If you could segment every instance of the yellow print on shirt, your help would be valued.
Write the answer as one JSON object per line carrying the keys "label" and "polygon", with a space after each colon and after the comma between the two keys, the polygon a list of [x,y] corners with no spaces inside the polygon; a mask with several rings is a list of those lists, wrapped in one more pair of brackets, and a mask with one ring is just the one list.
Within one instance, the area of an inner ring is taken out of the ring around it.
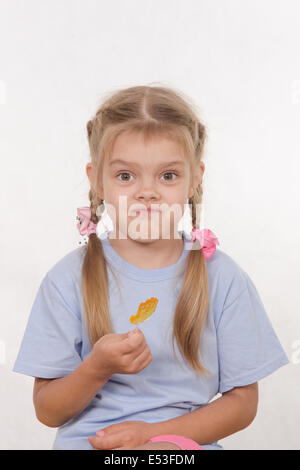
{"label": "yellow print on shirt", "polygon": [[132,315],[130,318],[130,322],[133,324],[138,324],[145,321],[146,320],[155,312],[157,306],[158,300],[157,298],[153,297],[151,297],[151,298],[141,303],[140,304],[136,315]]}

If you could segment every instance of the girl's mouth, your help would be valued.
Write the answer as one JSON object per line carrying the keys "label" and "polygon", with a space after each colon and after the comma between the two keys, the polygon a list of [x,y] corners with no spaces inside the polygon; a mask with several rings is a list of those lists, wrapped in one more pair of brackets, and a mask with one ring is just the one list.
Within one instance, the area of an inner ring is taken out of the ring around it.
{"label": "girl's mouth", "polygon": [[146,209],[141,209],[136,211],[139,216],[139,214],[143,215],[147,215],[155,213],[159,213],[161,211],[158,209],[153,209],[150,208]]}

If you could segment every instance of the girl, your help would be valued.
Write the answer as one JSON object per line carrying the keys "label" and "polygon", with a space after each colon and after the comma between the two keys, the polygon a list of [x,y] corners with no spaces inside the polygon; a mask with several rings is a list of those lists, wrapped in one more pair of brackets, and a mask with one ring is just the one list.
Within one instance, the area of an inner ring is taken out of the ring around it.
{"label": "girl", "polygon": [[[217,248],[218,240],[210,230],[199,230],[198,209],[202,201],[203,155],[206,131],[192,106],[181,93],[165,87],[137,86],[118,91],[107,98],[87,125],[91,161],[85,169],[91,185],[89,193],[90,207],[78,209],[78,228],[81,234],[87,236],[88,242],[67,254],[46,273],[38,290],[13,370],[35,377],[33,400],[38,420],[47,426],[58,427],[53,449],[223,449],[217,441],[248,426],[256,417],[258,397],[258,381],[289,362],[267,315],[255,286],[249,276],[229,255]],[[169,209],[174,206],[182,210],[187,200],[191,209],[191,229],[178,231],[179,213]],[[113,220],[113,229],[98,235],[97,230],[102,221],[104,208]],[[139,326],[133,331],[131,321]],[[222,396],[213,400],[218,393]]]}

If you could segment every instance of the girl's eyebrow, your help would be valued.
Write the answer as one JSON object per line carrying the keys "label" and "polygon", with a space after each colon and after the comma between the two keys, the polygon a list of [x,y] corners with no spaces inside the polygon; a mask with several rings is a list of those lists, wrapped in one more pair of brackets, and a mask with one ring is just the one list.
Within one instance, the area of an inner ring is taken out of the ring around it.
{"label": "girl's eyebrow", "polygon": [[[141,167],[142,169],[143,165],[142,164],[136,163],[131,162],[120,159],[118,159],[110,161],[109,166],[111,166],[115,164],[118,164],[130,166],[134,166]],[[169,162],[164,162],[164,163],[160,165],[160,167],[164,167],[172,165],[184,165],[184,163],[182,160]]]}

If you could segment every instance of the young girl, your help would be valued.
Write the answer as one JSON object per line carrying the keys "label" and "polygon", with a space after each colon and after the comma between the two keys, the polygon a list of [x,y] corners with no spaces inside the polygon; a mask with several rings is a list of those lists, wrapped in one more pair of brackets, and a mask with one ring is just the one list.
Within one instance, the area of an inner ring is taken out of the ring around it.
{"label": "young girl", "polygon": [[[267,315],[255,286],[249,276],[232,258],[217,247],[219,242],[211,230],[199,230],[199,207],[202,201],[203,155],[206,131],[192,106],[181,93],[165,87],[137,86],[118,91],[107,98],[87,125],[91,161],[85,169],[91,185],[89,193],[90,207],[78,209],[78,229],[89,241],[67,254],[46,273],[38,290],[13,370],[35,377],[33,400],[38,420],[49,427],[58,427],[53,449],[223,449],[217,441],[248,426],[256,417],[258,398],[258,381],[289,362]],[[191,230],[177,230],[187,201],[191,210]],[[104,208],[113,220],[113,230],[98,234]],[[181,209],[180,213],[169,209],[174,206]]]}

